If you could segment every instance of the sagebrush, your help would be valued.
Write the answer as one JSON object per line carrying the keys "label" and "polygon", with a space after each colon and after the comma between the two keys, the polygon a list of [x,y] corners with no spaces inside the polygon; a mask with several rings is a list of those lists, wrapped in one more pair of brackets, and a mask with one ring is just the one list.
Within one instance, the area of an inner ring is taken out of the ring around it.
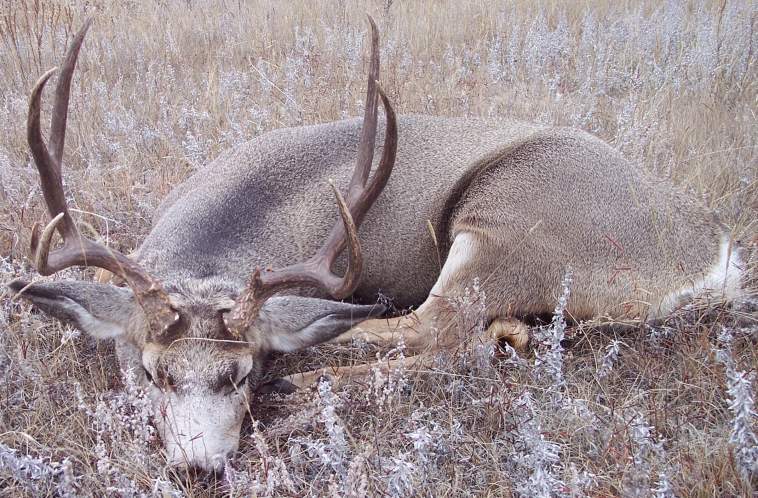
{"label": "sagebrush", "polygon": [[[38,75],[58,63],[69,39],[87,16],[95,17],[73,86],[64,180],[69,202],[83,226],[126,253],[147,233],[153,213],[169,189],[218,153],[275,128],[329,121],[362,114],[365,67],[366,12],[375,17],[382,33],[382,85],[399,113],[505,117],[584,128],[613,144],[630,159],[696,193],[748,245],[756,242],[758,82],[756,60],[758,6],[750,1],[541,2],[326,1],[305,2],[150,0],[141,2],[5,0],[0,17],[0,281],[35,276],[26,253],[32,223],[47,219],[24,134],[28,93]],[[250,407],[251,421],[243,430],[241,452],[227,464],[223,479],[187,478],[165,467],[149,423],[149,409],[127,372],[120,373],[110,345],[96,342],[5,298],[0,306],[0,494],[7,496],[306,496],[752,496],[758,483],[755,394],[757,324],[755,271],[751,269],[746,298],[730,307],[708,301],[692,304],[654,327],[619,330],[563,322],[561,296],[571,292],[570,278],[556,291],[555,321],[535,330],[531,355],[482,345],[477,335],[457,352],[441,355],[429,370],[396,369],[388,375],[380,371],[338,390],[327,379],[312,391],[258,397]],[[293,357],[273,359],[277,373],[286,374],[311,366],[404,356],[402,344],[388,352],[357,344],[353,348],[324,347]],[[471,293],[456,300],[463,326],[475,325],[484,298],[472,281]],[[67,270],[54,278],[91,278],[91,270]]]}

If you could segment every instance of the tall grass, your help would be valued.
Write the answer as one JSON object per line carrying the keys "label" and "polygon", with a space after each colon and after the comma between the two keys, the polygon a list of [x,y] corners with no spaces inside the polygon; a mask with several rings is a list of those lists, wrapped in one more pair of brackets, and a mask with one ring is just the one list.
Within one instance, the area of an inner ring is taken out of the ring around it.
{"label": "tall grass", "polygon": [[[63,1],[4,0],[0,18],[0,281],[33,273],[26,258],[31,223],[47,218],[24,136],[28,92],[39,74],[58,63],[69,40],[86,16],[95,15],[74,79],[64,167],[65,188],[75,216],[125,253],[139,244],[162,197],[189,173],[224,150],[275,128],[330,121],[360,114],[364,105],[366,12],[378,21],[382,35],[382,83],[399,112],[460,116],[505,117],[579,127],[595,133],[659,176],[670,178],[702,198],[740,238],[754,241],[758,216],[756,5],[750,1],[574,2],[304,1],[275,2],[231,0]],[[242,448],[220,480],[188,479],[165,467],[145,420],[139,394],[121,379],[109,343],[99,344],[4,298],[0,305],[0,495],[29,495],[290,496],[443,495],[600,496],[750,496],[756,485],[754,392],[756,313],[749,301],[732,310],[712,306],[687,308],[654,329],[617,333],[585,325],[563,329],[559,320],[543,330],[535,359],[464,349],[424,372],[402,369],[338,389],[329,384],[289,396],[263,395],[249,408],[256,422],[243,429]],[[292,372],[306,363],[331,363],[357,354],[330,347],[275,361],[280,373]],[[466,323],[479,311],[464,297],[455,303]],[[89,270],[68,270],[62,277],[89,277]]]}

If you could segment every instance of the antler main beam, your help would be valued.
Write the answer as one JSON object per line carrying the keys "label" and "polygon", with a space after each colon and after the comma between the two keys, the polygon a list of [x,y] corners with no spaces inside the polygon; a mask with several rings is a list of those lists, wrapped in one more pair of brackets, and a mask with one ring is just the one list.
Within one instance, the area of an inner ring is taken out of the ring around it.
{"label": "antler main beam", "polygon": [[[244,292],[238,299],[228,324],[230,330],[241,338],[255,320],[266,299],[284,289],[295,287],[316,287],[324,290],[338,300],[350,295],[358,285],[363,265],[363,259],[358,238],[358,228],[389,179],[395,162],[397,143],[397,128],[394,110],[378,83],[380,65],[378,29],[369,15],[371,30],[371,56],[367,88],[366,107],[356,163],[348,188],[347,201],[332,183],[341,219],[332,229],[326,240],[313,257],[306,261],[263,273],[259,269],[254,272]],[[369,176],[372,164],[377,130],[378,99],[381,98],[386,116],[386,127],[383,154],[376,171],[369,182]],[[344,276],[338,276],[332,272],[332,265],[346,245],[349,253],[348,268]]]}

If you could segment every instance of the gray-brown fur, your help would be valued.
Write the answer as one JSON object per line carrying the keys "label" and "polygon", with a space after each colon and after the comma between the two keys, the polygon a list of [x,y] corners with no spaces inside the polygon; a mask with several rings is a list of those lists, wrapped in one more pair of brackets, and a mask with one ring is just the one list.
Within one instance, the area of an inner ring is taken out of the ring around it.
{"label": "gray-brown fur", "polygon": [[[722,229],[714,217],[699,203],[664,180],[650,178],[640,167],[626,161],[612,147],[582,131],[516,122],[401,115],[397,158],[392,178],[360,229],[366,267],[355,298],[371,303],[380,292],[394,299],[399,307],[419,305],[425,300],[439,273],[437,250],[443,263],[450,243],[460,230],[476,233],[484,247],[467,277],[482,279],[494,314],[508,310],[516,315],[551,311],[564,272],[571,268],[575,281],[571,308],[580,318],[618,310],[617,305],[639,297],[635,283],[656,294],[668,294],[709,270],[716,261]],[[318,247],[337,217],[327,182],[331,177],[343,189],[353,168],[361,120],[347,121],[275,131],[228,151],[179,186],[164,203],[152,231],[138,251],[138,259],[166,279],[188,276],[199,278],[213,276],[241,284],[255,266],[280,266],[304,259]],[[436,247],[427,227],[427,219],[434,225],[440,247]]]}

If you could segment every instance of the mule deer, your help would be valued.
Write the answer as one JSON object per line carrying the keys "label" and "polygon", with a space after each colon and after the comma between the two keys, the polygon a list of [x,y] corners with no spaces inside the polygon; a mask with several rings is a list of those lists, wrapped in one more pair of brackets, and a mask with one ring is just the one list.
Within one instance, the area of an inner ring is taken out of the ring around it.
{"label": "mule deer", "polygon": [[[157,409],[156,421],[170,463],[219,470],[226,455],[236,450],[249,386],[258,384],[266,354],[272,351],[292,351],[330,340],[347,342],[358,335],[379,343],[403,337],[410,348],[420,351],[453,343],[459,338],[445,332],[452,318],[446,302],[478,277],[487,297],[485,312],[491,333],[500,336],[525,330],[517,319],[551,311],[565,270],[571,267],[574,283],[568,311],[576,320],[600,316],[650,319],[669,311],[684,299],[709,290],[733,297],[739,292],[740,263],[723,228],[703,206],[667,182],[652,179],[607,144],[583,131],[520,122],[395,115],[379,84],[378,34],[371,20],[371,53],[365,115],[359,119],[273,131],[225,153],[171,192],[160,207],[149,235],[130,257],[81,236],[65,202],[61,174],[70,81],[89,21],[72,41],[58,78],[49,147],[40,132],[40,97],[53,70],[43,75],[31,92],[27,135],[52,220],[42,232],[33,229],[32,248],[38,272],[46,276],[73,265],[104,268],[124,279],[128,288],[93,282],[10,283],[11,289],[44,311],[99,338],[116,338],[120,362],[139,371]],[[391,296],[398,307],[420,306],[411,315],[397,319],[376,318],[385,311],[374,303],[378,292]],[[335,223],[334,207],[325,188],[330,180],[341,218]],[[64,240],[63,247],[50,251],[56,229]],[[375,149],[382,151],[376,170],[369,180]],[[380,128],[377,113],[380,98],[386,115]],[[297,384],[313,376],[290,377]],[[361,305],[335,301],[349,297]]]}

